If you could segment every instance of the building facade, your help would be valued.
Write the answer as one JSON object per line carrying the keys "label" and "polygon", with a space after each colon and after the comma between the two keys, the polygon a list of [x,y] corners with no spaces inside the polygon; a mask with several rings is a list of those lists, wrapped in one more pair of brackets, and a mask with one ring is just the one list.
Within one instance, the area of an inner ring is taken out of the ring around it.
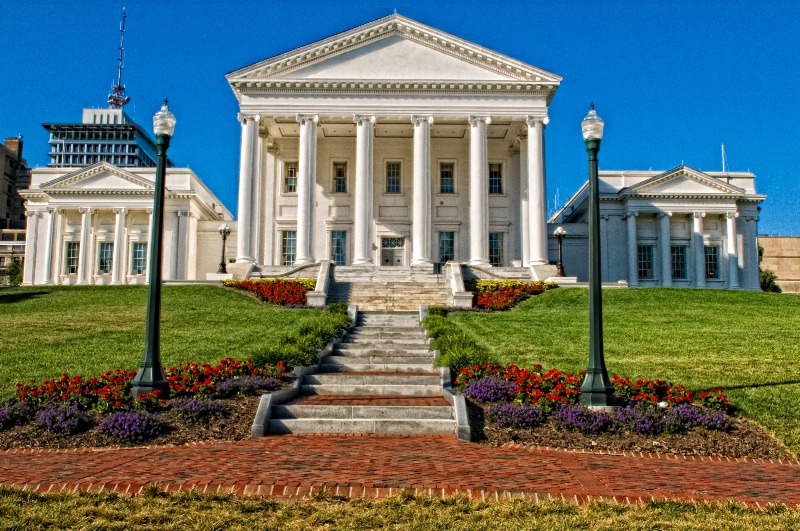
{"label": "building facade", "polygon": [[2,168],[2,180],[0,180],[0,229],[25,229],[24,207],[23,200],[18,191],[27,187],[29,183],[29,171],[25,160],[22,156],[23,142],[21,137],[5,139],[4,144],[0,146],[0,168]]}

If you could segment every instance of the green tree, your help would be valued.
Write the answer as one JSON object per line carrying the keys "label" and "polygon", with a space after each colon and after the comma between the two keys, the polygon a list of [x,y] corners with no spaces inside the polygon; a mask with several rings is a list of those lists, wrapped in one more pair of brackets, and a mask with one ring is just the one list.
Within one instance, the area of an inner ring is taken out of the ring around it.
{"label": "green tree", "polygon": [[763,259],[764,249],[760,244],[758,248],[760,283],[761,290],[767,292],[773,292],[780,293],[782,292],[781,288],[777,285],[776,281],[778,277],[774,271],[768,269],[766,270],[762,270],[760,265]]}
{"label": "green tree", "polygon": [[22,281],[22,263],[19,259],[15,257],[8,266],[7,271],[8,281],[11,286],[18,286]]}

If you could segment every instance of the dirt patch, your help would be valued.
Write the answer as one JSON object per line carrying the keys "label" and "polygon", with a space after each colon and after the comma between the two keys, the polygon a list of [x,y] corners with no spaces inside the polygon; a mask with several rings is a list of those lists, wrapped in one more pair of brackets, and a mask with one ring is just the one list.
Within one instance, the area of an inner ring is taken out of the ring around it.
{"label": "dirt patch", "polygon": [[533,429],[520,429],[500,428],[485,419],[484,406],[467,398],[468,410],[474,441],[493,446],[498,446],[509,443],[565,449],[646,452],[669,454],[739,458],[743,457],[769,459],[796,459],[778,441],[759,425],[733,416],[732,429],[727,432],[696,429],[684,433],[643,436],[623,430],[592,436],[559,428],[552,419]]}

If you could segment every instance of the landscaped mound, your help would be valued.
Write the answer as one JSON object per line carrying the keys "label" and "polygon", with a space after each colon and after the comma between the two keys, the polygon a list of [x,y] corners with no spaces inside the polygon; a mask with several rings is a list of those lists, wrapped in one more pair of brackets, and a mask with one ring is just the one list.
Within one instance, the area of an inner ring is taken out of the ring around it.
{"label": "landscaped mound", "polygon": [[558,287],[557,283],[539,281],[531,282],[512,280],[466,280],[465,285],[465,290],[473,292],[473,306],[480,309],[501,311],[509,309],[532,296]]}
{"label": "landscaped mound", "polygon": [[302,306],[306,304],[308,291],[315,290],[316,280],[312,279],[264,279],[262,280],[226,280],[222,282],[224,286],[242,290],[253,293],[260,299],[265,302],[287,306]]}

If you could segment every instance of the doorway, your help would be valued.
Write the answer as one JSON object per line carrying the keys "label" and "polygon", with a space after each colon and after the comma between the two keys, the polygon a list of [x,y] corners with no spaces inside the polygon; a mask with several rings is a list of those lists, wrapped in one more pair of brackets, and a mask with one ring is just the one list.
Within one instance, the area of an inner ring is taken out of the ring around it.
{"label": "doorway", "polygon": [[395,267],[404,265],[404,237],[381,237],[381,266]]}

